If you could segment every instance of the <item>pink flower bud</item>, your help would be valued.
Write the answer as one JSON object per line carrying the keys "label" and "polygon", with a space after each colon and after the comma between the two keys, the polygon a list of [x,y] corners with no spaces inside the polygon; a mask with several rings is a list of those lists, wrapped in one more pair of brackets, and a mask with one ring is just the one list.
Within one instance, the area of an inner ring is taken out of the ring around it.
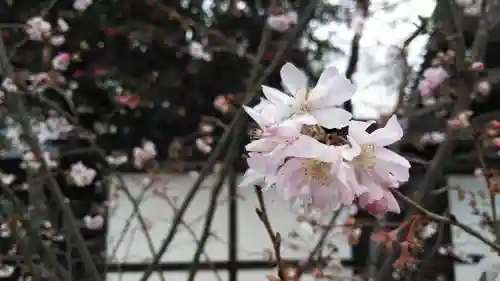
{"label": "pink flower bud", "polygon": [[316,268],[315,267],[312,271],[312,275],[315,277],[320,277],[322,273],[320,269]]}
{"label": "pink flower bud", "polygon": [[500,121],[494,120],[493,119],[490,123],[493,127],[498,129],[499,127],[500,129]]}
{"label": "pink flower bud", "polygon": [[471,70],[475,72],[480,72],[484,71],[485,67],[484,63],[480,62],[473,62],[471,66]]}
{"label": "pink flower bud", "polygon": [[455,119],[451,119],[453,120],[448,120],[448,124],[450,128],[457,129],[461,128],[462,126],[461,122],[459,121],[461,120]]}
{"label": "pink flower bud", "polygon": [[52,63],[53,68],[56,70],[66,70],[68,66],[71,59],[71,55],[68,53],[61,53],[59,54],[53,58]]}
{"label": "pink flower bud", "polygon": [[500,148],[500,138],[494,138],[492,141],[492,142],[495,146],[496,148]]}

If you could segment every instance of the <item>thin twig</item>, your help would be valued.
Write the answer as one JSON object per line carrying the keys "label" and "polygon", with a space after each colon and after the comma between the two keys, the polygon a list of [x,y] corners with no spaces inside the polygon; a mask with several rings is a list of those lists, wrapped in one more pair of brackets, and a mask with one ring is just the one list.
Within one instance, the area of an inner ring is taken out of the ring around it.
{"label": "thin twig", "polygon": [[397,190],[393,189],[393,194],[407,203],[414,208],[419,212],[425,215],[430,219],[434,220],[434,221],[446,223],[457,227],[463,230],[476,238],[480,240],[489,246],[494,250],[500,254],[500,246],[493,241],[487,238],[477,231],[467,225],[460,222],[457,219],[439,215],[428,210],[423,207],[416,202],[409,198],[405,196]]}
{"label": "thin twig", "polygon": [[264,225],[267,232],[272,243],[276,261],[277,264],[278,276],[281,280],[285,280],[285,270],[283,262],[282,264],[281,251],[281,236],[279,232],[275,232],[269,220],[268,214],[263,196],[262,188],[257,186],[255,190],[258,200],[259,206],[256,210],[257,215]]}

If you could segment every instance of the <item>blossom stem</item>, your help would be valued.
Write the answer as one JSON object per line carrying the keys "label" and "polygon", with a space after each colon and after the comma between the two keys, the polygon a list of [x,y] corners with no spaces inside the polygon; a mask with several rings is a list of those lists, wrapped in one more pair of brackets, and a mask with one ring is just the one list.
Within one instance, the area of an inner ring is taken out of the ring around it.
{"label": "blossom stem", "polygon": [[428,210],[411,199],[405,196],[397,190],[393,190],[393,193],[398,197],[413,207],[418,211],[432,220],[449,224],[457,227],[461,229],[480,240],[489,246],[498,253],[500,253],[500,246],[493,241],[487,238],[477,231],[467,225],[464,224],[453,218],[448,217],[439,215]]}
{"label": "blossom stem", "polygon": [[278,269],[278,276],[281,280],[285,280],[285,276],[284,267],[282,263],[281,254],[281,237],[279,233],[274,231],[270,222],[265,204],[264,198],[263,197],[262,188],[256,185],[255,190],[259,202],[259,206],[256,210],[257,215],[264,225],[267,231],[272,243],[275,254],[276,261]]}

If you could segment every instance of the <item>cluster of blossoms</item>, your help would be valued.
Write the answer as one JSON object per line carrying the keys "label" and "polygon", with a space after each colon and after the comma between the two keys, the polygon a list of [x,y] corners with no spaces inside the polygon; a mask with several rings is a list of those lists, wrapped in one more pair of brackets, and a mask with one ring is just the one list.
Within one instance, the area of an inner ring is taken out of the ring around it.
{"label": "cluster of blossoms", "polygon": [[[419,91],[422,98],[422,102],[426,105],[434,104],[439,99],[443,98],[443,95],[439,95],[441,89],[446,89],[447,80],[452,78],[455,67],[454,66],[456,58],[455,50],[448,50],[445,52],[438,52],[431,62],[431,66],[424,70],[423,74],[418,86]],[[479,61],[466,61],[469,66],[469,70],[474,76],[478,78],[473,90],[471,94],[473,99],[489,96],[491,90],[491,85],[487,78],[481,78],[482,74],[485,70],[485,64]]]}
{"label": "cluster of blossoms", "polygon": [[[264,188],[275,187],[288,199],[300,202],[310,207],[323,210],[350,204],[357,198],[360,206],[374,213],[399,212],[399,205],[389,190],[408,180],[410,163],[404,158],[384,147],[399,140],[403,136],[403,131],[396,117],[391,117],[385,126],[370,133],[366,131],[372,123],[352,120],[352,114],[339,107],[351,98],[355,91],[355,86],[333,67],[329,67],[323,72],[314,88],[309,88],[306,75],[290,63],[285,63],[280,72],[283,84],[288,94],[266,86],[262,87],[265,98],[253,108],[244,107],[249,116],[254,119],[260,128],[254,131],[253,136],[257,138],[246,146],[248,167],[241,185],[256,185]],[[334,133],[327,133],[326,130],[341,129],[348,126],[348,135],[344,137]]]}

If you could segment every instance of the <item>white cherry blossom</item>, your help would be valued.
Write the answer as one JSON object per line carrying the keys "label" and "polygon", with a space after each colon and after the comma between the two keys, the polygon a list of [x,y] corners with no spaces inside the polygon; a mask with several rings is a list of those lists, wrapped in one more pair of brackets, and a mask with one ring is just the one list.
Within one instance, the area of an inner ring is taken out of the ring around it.
{"label": "white cherry blossom", "polygon": [[276,89],[262,85],[263,92],[267,99],[282,108],[286,108],[288,114],[293,118],[299,116],[307,118],[301,118],[301,122],[308,125],[319,125],[329,129],[335,128],[339,129],[347,126],[352,116],[353,115],[340,107],[345,102],[351,98],[355,91],[355,86],[344,76],[339,73],[335,67],[328,67],[321,75],[315,87],[311,89],[308,86],[308,80],[305,74],[290,63],[286,63],[281,69],[280,73],[285,89],[291,94],[286,94]]}
{"label": "white cherry blossom", "polygon": [[82,162],[78,162],[71,165],[69,175],[72,181],[76,186],[81,187],[87,186],[91,184],[94,180],[97,174],[97,173],[94,169],[86,167]]}

